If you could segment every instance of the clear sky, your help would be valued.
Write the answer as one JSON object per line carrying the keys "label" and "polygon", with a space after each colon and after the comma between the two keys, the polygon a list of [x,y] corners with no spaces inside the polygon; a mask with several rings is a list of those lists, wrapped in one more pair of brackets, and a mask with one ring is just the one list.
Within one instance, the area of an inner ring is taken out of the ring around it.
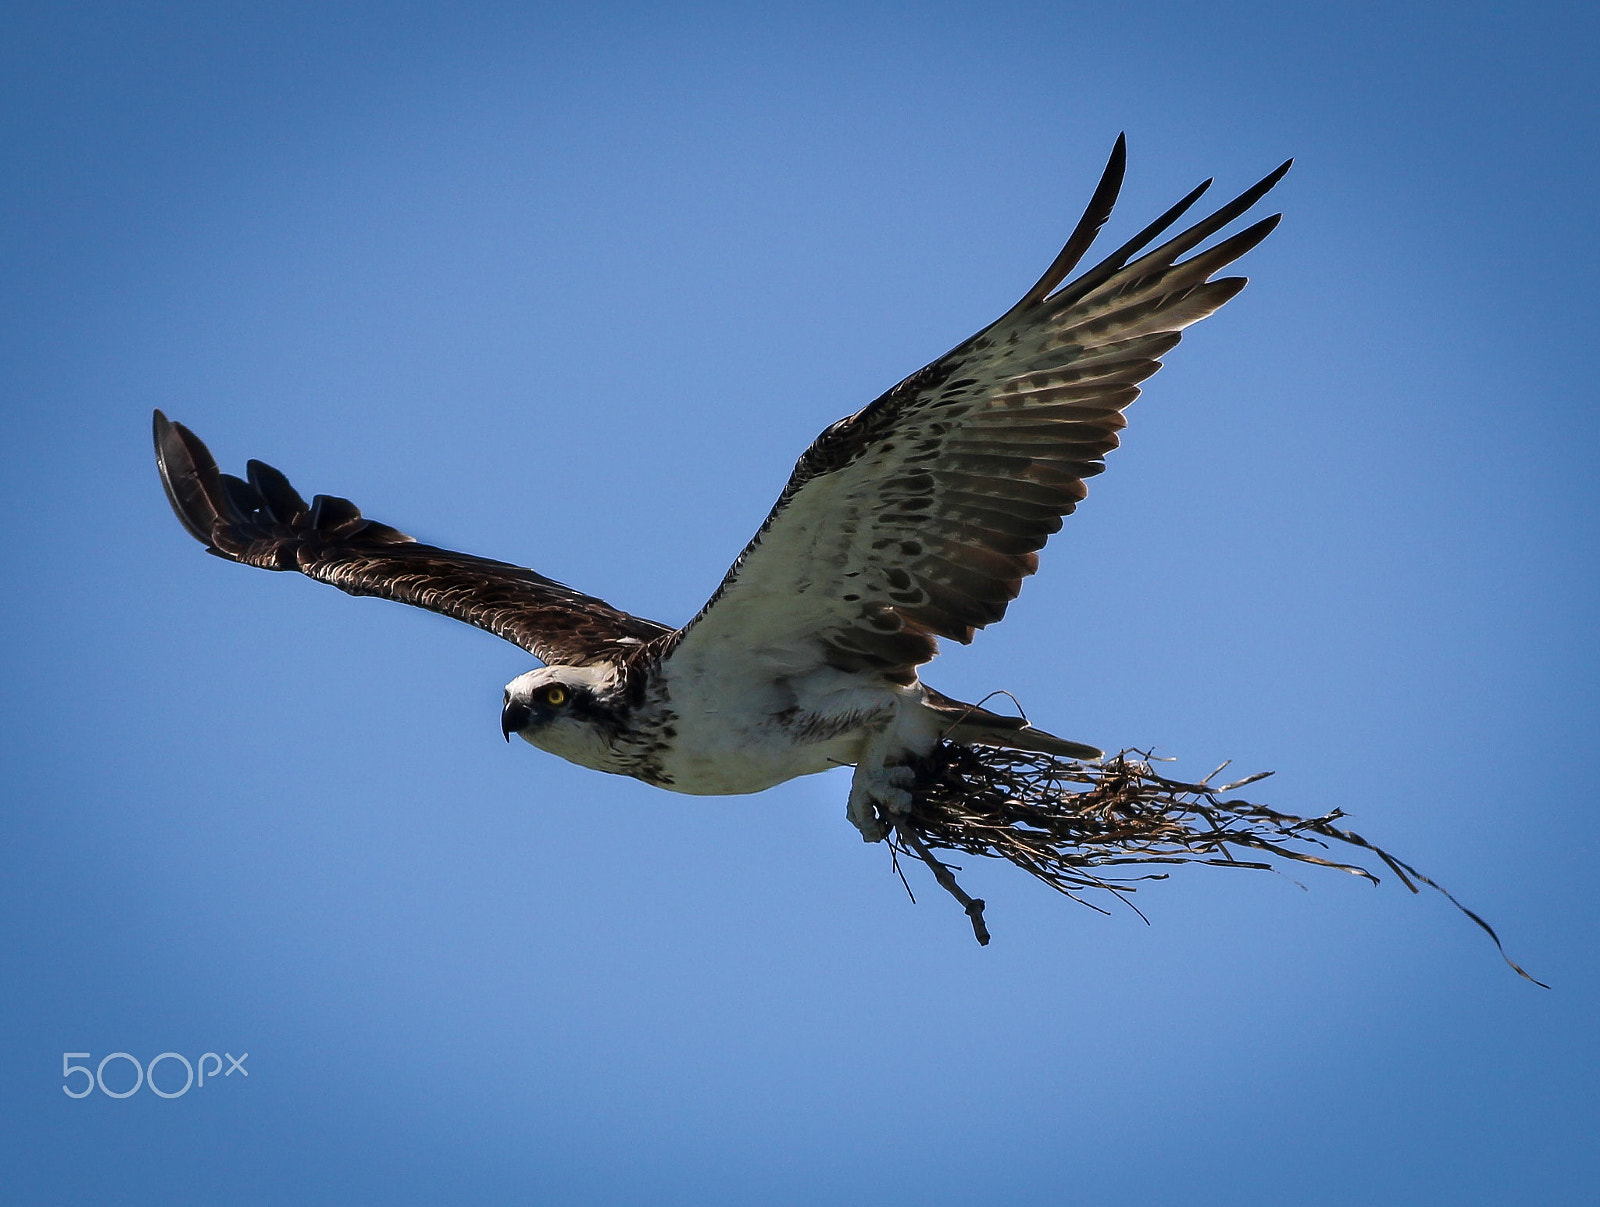
{"label": "clear sky", "polygon": [[[0,395],[5,405],[5,802],[0,814],[0,1180],[19,1203],[1477,1203],[1597,1201],[1596,580],[1596,23],[1582,6],[1543,4],[572,5],[568,4],[17,4],[0,41]],[[1002,312],[1056,253],[1121,129],[1129,134],[1129,181],[1109,236],[1126,236],[1204,176],[1236,191],[1291,154],[1281,228],[1243,264],[1252,286],[1184,342],[1131,411],[1127,438],[1004,622],[927,673],[956,696],[1010,689],[1044,727],[1103,746],[1153,745],[1183,772],[1276,770],[1260,796],[1298,813],[1335,806],[1487,916],[1550,992],[1520,981],[1448,902],[1303,868],[1290,877],[1186,868],[1106,918],[1053,895],[1009,866],[967,866],[996,938],[986,950],[924,878],[917,905],[844,820],[845,772],[738,799],[681,798],[500,741],[500,688],[533,662],[513,647],[446,619],[209,559],[169,514],[148,449],[153,406],[192,426],[234,471],[255,456],[424,539],[525,564],[661,621],[686,620],[757,525],[810,437]],[[63,1095],[63,1052],[249,1056],[178,1099]]]}

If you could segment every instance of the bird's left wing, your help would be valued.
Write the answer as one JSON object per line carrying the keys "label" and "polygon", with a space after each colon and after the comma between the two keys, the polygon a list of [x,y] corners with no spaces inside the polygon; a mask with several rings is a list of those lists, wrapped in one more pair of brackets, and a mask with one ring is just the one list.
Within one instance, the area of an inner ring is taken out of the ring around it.
{"label": "bird's left wing", "polygon": [[248,463],[248,481],[220,472],[208,449],[192,432],[155,411],[154,432],[158,465],[168,498],[184,527],[214,555],[269,570],[296,571],[355,595],[380,596],[450,616],[489,631],[525,649],[544,662],[575,665],[626,659],[671,630],[666,626],[631,615],[526,568],[423,544],[390,526],[367,519],[345,498],[319,495],[308,505],[278,470],[255,460]]}
{"label": "bird's left wing", "polygon": [[937,636],[968,642],[976,630],[999,619],[1037,565],[1037,552],[1087,492],[1084,480],[1100,471],[1125,422],[1122,413],[1186,327],[1212,313],[1244,287],[1244,278],[1211,277],[1265,238],[1278,221],[1275,214],[1188,258],[1187,254],[1255,204],[1284,175],[1288,163],[1207,218],[1140,256],[1207,188],[1207,181],[1094,268],[1063,286],[1112,210],[1124,171],[1125,147],[1120,137],[1088,208],[1061,253],[1033,288],[1005,315],[856,414],[828,428],[802,456],[776,506],[702,612],[678,633],[668,659],[685,670],[723,673],[739,668],[784,675],[823,664],[907,683],[936,650]]}

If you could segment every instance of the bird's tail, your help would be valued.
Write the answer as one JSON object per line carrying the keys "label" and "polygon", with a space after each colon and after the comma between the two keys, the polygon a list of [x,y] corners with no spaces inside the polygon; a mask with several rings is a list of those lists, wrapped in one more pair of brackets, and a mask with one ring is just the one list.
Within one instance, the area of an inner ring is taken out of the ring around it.
{"label": "bird's tail", "polygon": [[1061,738],[1032,726],[1023,718],[994,713],[977,705],[962,703],[924,685],[924,704],[948,720],[942,736],[950,741],[972,745],[981,745],[1048,754],[1089,761],[1103,757],[1103,751],[1093,746]]}

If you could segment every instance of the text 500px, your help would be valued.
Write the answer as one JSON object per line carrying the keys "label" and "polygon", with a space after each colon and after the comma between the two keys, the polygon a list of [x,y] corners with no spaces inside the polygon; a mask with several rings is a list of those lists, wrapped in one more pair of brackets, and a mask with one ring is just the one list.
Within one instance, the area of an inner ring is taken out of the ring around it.
{"label": "text 500px", "polygon": [[[162,1052],[143,1065],[131,1054],[119,1051],[103,1056],[92,1070],[89,1065],[72,1063],[77,1059],[90,1060],[93,1056],[87,1052],[63,1052],[63,1091],[69,1098],[80,1099],[89,1096],[97,1087],[106,1096],[117,1099],[132,1097],[144,1084],[160,1098],[179,1098],[193,1087],[204,1087],[208,1079],[216,1080],[217,1076],[230,1077],[237,1073],[247,1077],[249,1073],[244,1064],[250,1054],[244,1053],[236,1058],[229,1053],[204,1052],[193,1065],[186,1056],[176,1052]],[[83,1075],[82,1088],[74,1088],[74,1076]],[[164,1064],[169,1067],[162,1069],[161,1084],[157,1082],[157,1068]],[[177,1084],[179,1066],[182,1070],[182,1084]],[[111,1085],[107,1084],[108,1065],[111,1072]],[[224,1072],[223,1057],[229,1062]]]}

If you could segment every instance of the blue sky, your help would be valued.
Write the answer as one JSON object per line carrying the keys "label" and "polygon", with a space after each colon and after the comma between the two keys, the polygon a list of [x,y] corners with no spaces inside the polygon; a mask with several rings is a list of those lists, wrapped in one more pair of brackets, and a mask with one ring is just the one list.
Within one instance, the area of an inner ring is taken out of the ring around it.
{"label": "blue sky", "polygon": [[[6,792],[0,841],[0,1170],[22,1202],[1117,1203],[1585,1202],[1597,1186],[1596,668],[1595,20],[1572,5],[974,5],[970,6],[83,5],[15,5],[0,56],[0,372],[9,435],[4,491]],[[658,620],[687,619],[755,528],[808,439],[1006,309],[1055,254],[1120,130],[1129,132],[1129,178],[1110,236],[1127,235],[1204,176],[1237,191],[1290,154],[1282,227],[1244,262],[1251,288],[1189,336],[1131,411],[1127,439],[1004,623],[928,671],[952,695],[1010,689],[1042,726],[1107,746],[1152,745],[1198,776],[1221,760],[1278,773],[1260,795],[1298,813],[1334,806],[1483,912],[1550,992],[1520,982],[1447,902],[1306,870],[1291,878],[1191,868],[1138,894],[1150,922],[1083,911],[1005,866],[969,866],[996,938],[985,950],[931,885],[915,904],[843,819],[843,772],[740,799],[683,799],[500,742],[500,687],[532,662],[509,645],[441,618],[208,559],[169,514],[147,447],[152,406],[194,427],[229,469],[257,456],[424,539],[523,563]],[[62,1053],[186,1054],[248,1051],[247,1070],[174,1099],[63,1095]]]}

